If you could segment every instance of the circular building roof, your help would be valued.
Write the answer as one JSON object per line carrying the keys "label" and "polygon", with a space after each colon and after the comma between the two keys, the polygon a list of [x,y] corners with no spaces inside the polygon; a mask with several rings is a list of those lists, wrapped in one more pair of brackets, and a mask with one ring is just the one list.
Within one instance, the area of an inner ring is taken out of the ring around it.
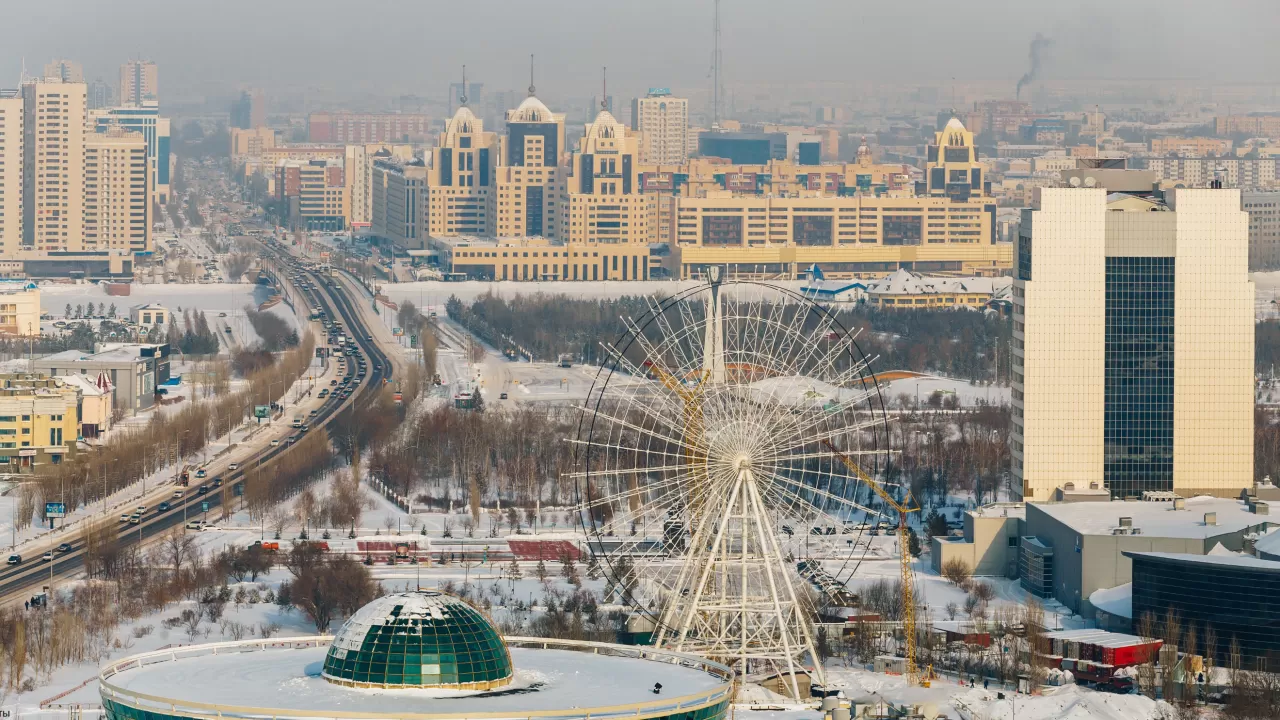
{"label": "circular building roof", "polygon": [[393,594],[376,599],[356,612],[335,635],[324,661],[322,675],[328,682],[361,687],[491,689],[510,684],[513,672],[510,656],[501,636],[480,612],[456,597],[435,591],[420,591]]}

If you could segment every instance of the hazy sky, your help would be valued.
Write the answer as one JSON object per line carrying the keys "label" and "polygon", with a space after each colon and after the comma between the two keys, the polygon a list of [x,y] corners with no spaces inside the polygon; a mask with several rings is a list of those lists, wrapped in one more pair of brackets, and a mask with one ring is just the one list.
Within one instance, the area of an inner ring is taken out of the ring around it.
{"label": "hazy sky", "polygon": [[[211,81],[232,86],[358,88],[378,94],[411,93],[439,96],[465,61],[469,76],[494,90],[527,86],[528,53],[538,54],[538,88],[547,96],[590,95],[599,85],[600,66],[608,64],[611,89],[624,97],[648,86],[707,88],[713,0],[137,0],[0,0],[6,40],[0,44],[0,86],[15,85],[22,57],[36,71],[55,55],[83,61],[87,76],[115,79],[119,62],[136,54],[160,63],[162,95]],[[951,76],[1014,83],[1027,68],[1028,45],[1037,31],[1053,39],[1044,68],[1044,82],[1080,77],[1198,78],[1204,81],[1276,81],[1280,47],[1273,39],[1280,22],[1278,0],[1163,0],[1157,3],[1116,0],[904,0],[722,0],[726,84],[796,82],[847,83],[854,78],[948,85]]]}

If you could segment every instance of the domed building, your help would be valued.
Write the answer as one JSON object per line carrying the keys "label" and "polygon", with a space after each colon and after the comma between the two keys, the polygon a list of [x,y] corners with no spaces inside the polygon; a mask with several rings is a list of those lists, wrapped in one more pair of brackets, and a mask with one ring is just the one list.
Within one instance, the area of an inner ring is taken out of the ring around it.
{"label": "domed building", "polygon": [[379,598],[357,611],[333,636],[270,639],[204,644],[145,653],[115,661],[100,672],[100,693],[106,715],[113,720],[155,720],[282,717],[294,720],[345,717],[379,720],[430,715],[436,720],[485,716],[574,720],[605,716],[624,716],[641,720],[722,720],[731,698],[732,671],[725,666],[693,656],[652,648],[538,638],[503,638],[484,615],[461,599],[435,591],[402,592]]}

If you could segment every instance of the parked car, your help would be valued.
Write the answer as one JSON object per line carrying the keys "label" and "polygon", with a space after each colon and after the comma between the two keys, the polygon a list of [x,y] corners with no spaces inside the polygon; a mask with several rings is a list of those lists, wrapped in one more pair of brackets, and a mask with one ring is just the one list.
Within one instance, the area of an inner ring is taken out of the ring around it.
{"label": "parked car", "polygon": [[186,529],[199,530],[203,527],[204,522],[199,520],[195,520],[187,523],[185,526]]}

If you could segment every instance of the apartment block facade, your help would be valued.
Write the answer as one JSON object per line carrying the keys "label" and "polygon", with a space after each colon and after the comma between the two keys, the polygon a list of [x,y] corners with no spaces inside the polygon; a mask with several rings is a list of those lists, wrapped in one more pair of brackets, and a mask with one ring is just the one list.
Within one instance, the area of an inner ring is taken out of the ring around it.
{"label": "apartment block facade", "polygon": [[648,164],[682,164],[688,160],[689,126],[688,99],[673,97],[667,88],[652,88],[645,97],[632,99],[631,129],[642,133],[641,162]]}
{"label": "apartment block facade", "polygon": [[21,91],[0,89],[0,256],[11,257],[23,243],[24,121],[23,100]]}
{"label": "apartment block facade", "polygon": [[359,144],[423,140],[429,137],[431,117],[421,114],[379,113],[312,112],[308,117],[308,141],[315,143],[332,143]]}
{"label": "apartment block facade", "polygon": [[495,198],[495,170],[500,154],[500,145],[497,133],[484,131],[482,121],[465,105],[458,109],[441,134],[436,147],[431,150],[433,159],[429,173],[427,229],[431,236],[492,236]]}
{"label": "apartment block facade", "polygon": [[531,94],[514,110],[506,115],[507,135],[503,138],[499,164],[495,171],[495,213],[493,233],[496,237],[536,237],[557,238],[561,228],[559,218],[564,206],[565,181],[560,159],[565,150],[565,115],[553,112]]}
{"label": "apartment block facade", "polygon": [[82,250],[84,219],[84,146],[86,130],[86,84],[46,80],[28,81],[22,88],[24,120],[23,207],[23,237],[22,250],[42,252],[76,252]]}
{"label": "apartment block facade", "polygon": [[108,250],[130,253],[147,253],[153,251],[151,214],[150,171],[146,138],[140,133],[129,131],[121,127],[113,127],[104,132],[89,133],[85,142],[84,229],[84,249],[97,251]]}
{"label": "apartment block facade", "polygon": [[1012,424],[1011,445],[1013,486],[1028,501],[1052,500],[1057,493],[1101,482],[1114,497],[1139,497],[1148,491],[1233,497],[1253,484],[1253,285],[1248,276],[1248,220],[1237,190],[1174,189],[1163,200],[1082,188],[1039,188],[1036,205],[1024,212],[1018,241],[1013,298]]}
{"label": "apartment block facade", "polygon": [[158,101],[158,69],[155,62],[146,60],[132,60],[122,64],[120,71],[119,96],[121,105],[133,105],[140,106],[146,101]]}

